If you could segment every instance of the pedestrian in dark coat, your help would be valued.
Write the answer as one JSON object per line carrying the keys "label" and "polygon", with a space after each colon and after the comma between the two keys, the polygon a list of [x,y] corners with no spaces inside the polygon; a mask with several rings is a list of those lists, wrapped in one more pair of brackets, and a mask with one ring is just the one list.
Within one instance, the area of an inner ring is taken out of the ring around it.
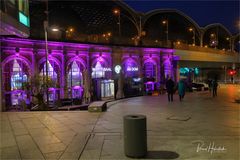
{"label": "pedestrian in dark coat", "polygon": [[185,91],[185,85],[183,80],[180,80],[178,83],[178,92],[180,101],[182,101],[183,97],[184,99]]}
{"label": "pedestrian in dark coat", "polygon": [[217,96],[217,93],[218,83],[216,79],[213,81],[212,87],[213,89],[213,97]]}
{"label": "pedestrian in dark coat", "polygon": [[169,103],[171,101],[173,101],[174,86],[174,82],[171,78],[171,76],[166,82],[166,87],[168,95],[168,99]]}

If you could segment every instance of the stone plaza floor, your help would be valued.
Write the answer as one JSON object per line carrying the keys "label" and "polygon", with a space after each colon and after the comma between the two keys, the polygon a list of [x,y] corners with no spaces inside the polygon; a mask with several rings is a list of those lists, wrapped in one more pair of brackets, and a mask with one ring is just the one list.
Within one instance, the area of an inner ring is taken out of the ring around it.
{"label": "stone plaza floor", "polygon": [[177,95],[174,95],[174,102],[168,103],[166,95],[137,97],[122,100],[109,103],[107,112],[97,113],[90,113],[87,111],[62,111],[40,112],[1,112],[1,126],[0,159],[85,159],[132,159],[124,155],[123,140],[123,116],[129,114],[142,114],[147,116],[147,132],[148,154],[144,159],[176,159],[203,160],[207,159],[226,160],[238,160],[240,157],[240,104],[234,102],[234,100],[240,93],[240,85],[221,85],[218,93],[218,97],[212,98],[208,91],[187,93],[183,102],[179,102]]}

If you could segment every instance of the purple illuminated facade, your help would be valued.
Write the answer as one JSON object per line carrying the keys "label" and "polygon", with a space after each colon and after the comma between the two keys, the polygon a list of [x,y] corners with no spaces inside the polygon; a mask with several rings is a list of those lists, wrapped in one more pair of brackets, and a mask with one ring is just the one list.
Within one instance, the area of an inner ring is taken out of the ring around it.
{"label": "purple illuminated facade", "polygon": [[[163,83],[167,76],[170,76],[176,79],[176,70],[177,58],[174,54],[174,49],[152,48],[131,47],[99,45],[91,44],[85,44],[61,42],[49,42],[48,45],[49,50],[48,63],[48,76],[53,80],[56,85],[53,87],[49,88],[49,101],[64,98],[83,98],[84,90],[86,89],[96,97],[92,100],[96,100],[113,97],[117,89],[115,82],[121,74],[124,80],[122,83],[127,83],[129,81],[139,82],[140,91],[144,90],[144,83],[148,83],[150,81],[154,83]],[[30,80],[33,75],[46,75],[45,67],[46,63],[45,46],[44,41],[15,38],[1,38],[1,44],[2,82],[3,110],[7,110],[9,107],[18,103],[18,99],[31,100],[30,94],[28,96],[22,88],[22,84]],[[115,73],[114,68],[116,65],[120,65],[122,69],[120,74]],[[128,84],[128,89],[131,89],[131,84]],[[152,90],[157,89],[154,85]],[[87,74],[84,74],[85,70]]]}

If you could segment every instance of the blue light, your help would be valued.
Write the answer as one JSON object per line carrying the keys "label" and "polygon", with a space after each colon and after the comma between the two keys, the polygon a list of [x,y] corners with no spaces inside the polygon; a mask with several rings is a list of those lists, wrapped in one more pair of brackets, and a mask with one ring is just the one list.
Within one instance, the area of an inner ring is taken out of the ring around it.
{"label": "blue light", "polygon": [[199,70],[200,69],[196,68],[194,70],[195,75],[198,75],[199,74]]}
{"label": "blue light", "polygon": [[23,14],[24,13],[19,12],[19,21],[26,26],[29,27],[29,18]]}

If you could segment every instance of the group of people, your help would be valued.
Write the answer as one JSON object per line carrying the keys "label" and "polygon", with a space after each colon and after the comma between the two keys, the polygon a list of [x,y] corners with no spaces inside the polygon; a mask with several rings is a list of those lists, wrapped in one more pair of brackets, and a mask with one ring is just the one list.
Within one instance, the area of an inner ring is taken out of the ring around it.
{"label": "group of people", "polygon": [[[176,90],[178,90],[179,100],[182,101],[185,95],[186,86],[183,79],[179,80],[179,81],[176,86],[174,82],[175,81],[173,81],[170,76],[166,82],[166,88],[168,96],[168,101],[171,102],[173,101],[173,94],[174,94]],[[217,96],[217,92],[218,84],[217,79],[213,79],[215,80],[209,80],[208,82],[209,90],[213,97],[216,97]]]}
{"label": "group of people", "polygon": [[175,84],[173,80],[172,80],[170,76],[166,82],[166,88],[168,96],[168,100],[169,102],[171,101],[172,103],[173,99],[173,95],[177,89],[178,91],[180,101],[182,101],[185,95],[185,90],[186,88],[183,80],[180,80],[177,85],[176,87]]}

